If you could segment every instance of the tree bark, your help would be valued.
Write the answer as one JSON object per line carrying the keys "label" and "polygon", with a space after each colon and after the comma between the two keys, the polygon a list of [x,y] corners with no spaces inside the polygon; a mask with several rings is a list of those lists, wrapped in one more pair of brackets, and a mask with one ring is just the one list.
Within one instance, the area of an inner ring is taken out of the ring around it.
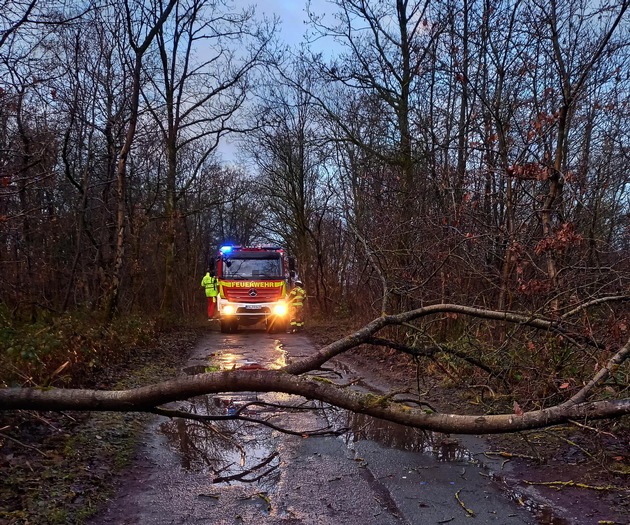
{"label": "tree bark", "polygon": [[307,377],[296,377],[281,371],[238,371],[207,373],[130,390],[116,391],[70,390],[59,389],[47,390],[11,388],[0,390],[0,405],[3,410],[62,410],[129,411],[149,412],[160,405],[201,395],[231,391],[282,392],[321,401],[355,412],[413,427],[448,433],[469,434],[484,434],[512,432],[538,428],[564,423],[574,419],[583,420],[619,417],[630,413],[630,398],[611,401],[584,402],[566,406],[558,406],[526,413],[522,415],[508,414],[480,416],[436,413],[394,402],[386,397],[352,391]]}

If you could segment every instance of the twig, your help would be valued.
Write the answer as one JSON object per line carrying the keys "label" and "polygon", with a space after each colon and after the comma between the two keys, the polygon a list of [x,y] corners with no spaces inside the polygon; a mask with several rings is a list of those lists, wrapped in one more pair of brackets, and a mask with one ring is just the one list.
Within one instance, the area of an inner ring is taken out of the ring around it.
{"label": "twig", "polygon": [[524,433],[520,433],[519,432],[520,436],[527,446],[535,455],[536,460],[540,463],[542,462],[541,453],[540,455],[539,451],[530,440],[527,433],[523,432]]}
{"label": "twig", "polygon": [[393,402],[400,403],[405,403],[414,404],[420,406],[425,406],[429,409],[434,413],[439,413],[439,411],[430,404],[431,403],[410,398],[401,398],[399,399],[394,399]]}
{"label": "twig", "polygon": [[350,380],[345,383],[339,383],[338,386],[340,388],[347,388],[361,382],[364,379],[361,377],[357,377],[357,378]]}
{"label": "twig", "polygon": [[[48,420],[36,412],[29,412],[29,415],[40,421],[48,426],[52,429],[57,432],[61,432],[59,431],[61,430],[54,425]],[[63,412],[60,413],[65,416],[66,414]],[[73,421],[76,421],[72,417]]]}
{"label": "twig", "polygon": [[260,401],[251,401],[242,405],[237,409],[236,414],[241,414],[239,413],[251,406],[261,406],[268,407],[277,408],[285,410],[322,410],[318,407],[314,406],[305,406],[308,401],[306,401],[300,405],[288,405],[272,403]]}
{"label": "twig", "polygon": [[29,445],[9,436],[5,434],[1,433],[0,434],[0,438],[3,438],[11,441],[17,444],[26,448],[34,450],[44,457],[48,459],[48,455],[40,450],[36,447]]}
{"label": "twig", "polygon": [[238,480],[244,483],[255,483],[275,470],[279,467],[279,465],[275,465],[270,468],[259,475],[253,478],[244,479],[244,477]]}
{"label": "twig", "polygon": [[215,421],[223,421],[236,420],[249,422],[262,425],[286,434],[300,436],[327,436],[331,435],[336,436],[347,432],[348,428],[343,428],[335,430],[329,430],[329,427],[310,431],[295,431],[284,428],[265,420],[247,417],[236,413],[233,415],[208,415],[194,414],[179,410],[159,408],[155,407],[147,411],[149,412],[171,418],[177,418],[188,419],[202,422]]}
{"label": "twig", "polygon": [[399,389],[393,390],[383,395],[381,399],[384,401],[401,402],[401,401],[393,399],[395,396],[403,394],[409,394],[410,392],[411,391],[407,388],[401,388]]}
{"label": "twig", "polygon": [[484,452],[485,457],[494,456],[498,456],[506,458],[519,458],[524,459],[537,460],[537,458],[528,455],[511,453],[502,451],[496,452],[491,452]]}
{"label": "twig", "polygon": [[626,295],[622,295],[618,296],[613,296],[601,297],[579,305],[574,309],[564,313],[561,317],[561,319],[565,319],[591,306],[601,304],[605,302],[624,301],[630,300],[630,296]]}
{"label": "twig", "polygon": [[624,361],[630,357],[630,338],[626,343],[608,362],[604,367],[600,369],[594,377],[579,391],[569,399],[560,405],[558,406],[562,407],[571,406],[583,402],[589,395],[593,389],[611,375],[622,365]]}
{"label": "twig", "polygon": [[529,485],[535,485],[550,486],[559,490],[563,487],[574,487],[600,491],[610,491],[614,490],[624,492],[629,492],[630,488],[616,486],[614,485],[590,485],[573,481],[574,480],[564,481],[536,482],[525,480],[522,481]]}
{"label": "twig", "polygon": [[420,390],[421,392],[420,385],[420,361],[418,356],[414,354],[413,359],[413,360],[415,364],[416,372],[416,385],[418,394],[418,398],[420,398]]}
{"label": "twig", "polygon": [[489,386],[484,384],[476,384],[474,385],[470,385],[466,388],[471,388],[487,389],[492,397],[492,398],[496,398],[498,396],[497,395],[493,389]]}
{"label": "twig", "polygon": [[536,460],[536,458],[527,455],[510,453],[506,452],[486,452],[483,454],[487,457],[492,456],[498,456],[507,458],[501,464],[501,469],[502,471],[506,464],[514,458],[529,459]]}
{"label": "twig", "polygon": [[436,344],[420,348],[410,346],[386,339],[373,336],[368,338],[365,342],[376,346],[385,346],[410,355],[414,357],[427,357],[435,359],[436,354],[443,353],[453,355],[483,370],[491,376],[495,376],[498,374],[489,367],[477,359],[464,353],[451,348],[445,345]]}
{"label": "twig", "polygon": [[613,434],[609,432],[603,431],[594,427],[589,426],[578,422],[573,420],[569,420],[570,423],[581,428],[594,431],[598,434],[601,434],[609,436],[616,439],[617,437]]}
{"label": "twig", "polygon": [[[245,471],[233,475],[221,477],[217,477],[213,479],[213,483],[227,482],[236,480],[240,481],[249,482],[256,481],[272,470],[266,471],[263,475],[256,479],[244,480],[243,477],[267,465],[280,454],[277,452],[275,452],[258,464]],[[272,468],[277,468],[277,466]]]}
{"label": "twig", "polygon": [[343,376],[341,373],[331,368],[325,367],[319,367],[319,371],[329,372],[334,374],[342,378]]}
{"label": "twig", "polygon": [[241,416],[238,419],[249,422],[266,426],[274,430],[287,434],[305,437],[312,436],[337,436],[346,433],[349,429],[345,427],[334,430],[329,430],[330,427],[327,427],[310,431],[294,431],[280,427],[264,420],[260,420]]}
{"label": "twig", "polygon": [[455,493],[455,497],[458,502],[462,508],[466,511],[467,515],[471,517],[474,517],[475,515],[474,511],[466,507],[462,500],[460,499],[459,494],[461,491],[461,489]]}
{"label": "twig", "polygon": [[[557,435],[553,436],[576,448],[592,459],[595,460],[597,459],[590,452],[579,445],[573,441],[569,439],[559,435]],[[546,433],[550,433],[545,431],[544,431]]]}

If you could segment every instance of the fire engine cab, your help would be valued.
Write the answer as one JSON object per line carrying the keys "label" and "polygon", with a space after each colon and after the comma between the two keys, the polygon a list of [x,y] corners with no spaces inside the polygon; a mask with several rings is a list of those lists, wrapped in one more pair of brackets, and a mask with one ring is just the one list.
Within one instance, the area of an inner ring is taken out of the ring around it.
{"label": "fire engine cab", "polygon": [[220,247],[216,263],[216,274],[219,286],[219,294],[217,298],[217,306],[222,332],[236,332],[239,325],[251,325],[264,321],[268,332],[285,332],[290,318],[286,298],[291,281],[295,278],[295,260],[286,256],[282,248],[271,246],[248,247],[229,245]]}

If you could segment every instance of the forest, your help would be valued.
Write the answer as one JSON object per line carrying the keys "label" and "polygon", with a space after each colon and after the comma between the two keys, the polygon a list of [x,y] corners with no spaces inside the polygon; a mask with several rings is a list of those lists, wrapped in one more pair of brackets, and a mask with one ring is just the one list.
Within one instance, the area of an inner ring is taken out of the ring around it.
{"label": "forest", "polygon": [[[362,344],[404,353],[442,373],[518,394],[526,413],[561,406],[565,417],[615,417],[630,413],[628,358],[630,354],[630,26],[629,1],[409,0],[334,0],[304,5],[306,36],[302,46],[285,46],[281,21],[225,0],[125,0],[95,1],[2,0],[0,7],[0,356],[2,387],[81,386],[76,378],[112,357],[101,340],[109,338],[119,355],[146,336],[145,327],[204,318],[205,297],[198,286],[211,257],[222,243],[281,245],[294,257],[309,295],[309,318],[345,323],[355,334],[324,348],[310,366],[315,368],[338,353]],[[10,408],[32,408],[15,388],[2,388],[0,400]],[[254,376],[242,375],[213,387],[251,388]],[[337,398],[322,384],[312,394],[330,402]],[[288,391],[307,387],[298,376],[285,380]],[[553,423],[539,414],[522,428]],[[426,425],[425,413],[413,424]],[[298,375],[312,368],[295,366]]]}

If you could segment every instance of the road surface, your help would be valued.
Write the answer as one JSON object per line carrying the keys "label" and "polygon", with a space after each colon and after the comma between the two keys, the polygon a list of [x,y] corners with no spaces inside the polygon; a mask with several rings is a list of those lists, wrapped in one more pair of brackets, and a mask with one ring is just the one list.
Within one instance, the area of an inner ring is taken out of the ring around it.
{"label": "road surface", "polygon": [[[476,438],[466,436],[465,447],[461,440],[402,427],[317,404],[316,409],[300,397],[278,394],[242,393],[206,396],[173,406],[200,414],[230,415],[252,401],[262,404],[250,405],[240,413],[295,432],[289,435],[271,427],[238,420],[216,421],[209,425],[196,421],[156,419],[149,429],[137,460],[128,472],[119,493],[104,512],[91,521],[91,525],[156,525],[179,524],[216,525],[253,524],[257,525],[304,524],[338,525],[487,524],[515,525],[565,522],[547,514],[528,511],[525,497],[503,490],[492,474],[501,465],[471,451]],[[299,334],[269,334],[257,329],[244,329],[233,335],[210,330],[196,347],[181,373],[200,373],[207,370],[247,367],[279,368],[316,350],[307,338]],[[327,364],[329,379],[345,382],[355,378],[356,372],[346,366]],[[341,434],[306,438],[302,433],[319,430],[337,430],[348,429]],[[301,405],[299,410],[281,410],[275,404]]]}

